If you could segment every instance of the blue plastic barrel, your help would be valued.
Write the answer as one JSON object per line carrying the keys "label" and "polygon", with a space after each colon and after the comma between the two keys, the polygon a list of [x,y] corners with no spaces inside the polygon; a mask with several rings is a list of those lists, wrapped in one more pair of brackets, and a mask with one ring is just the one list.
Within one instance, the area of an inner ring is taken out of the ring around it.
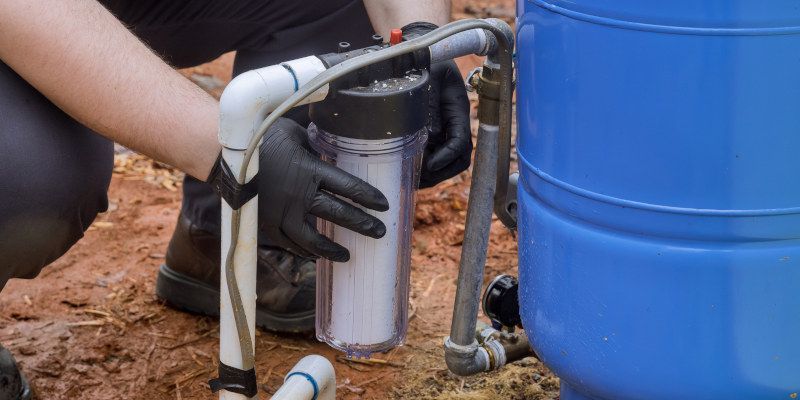
{"label": "blue plastic barrel", "polygon": [[800,0],[518,0],[518,39],[517,58],[520,185],[519,196],[520,301],[524,326],[538,355],[562,380],[562,399],[794,399],[800,392]]}

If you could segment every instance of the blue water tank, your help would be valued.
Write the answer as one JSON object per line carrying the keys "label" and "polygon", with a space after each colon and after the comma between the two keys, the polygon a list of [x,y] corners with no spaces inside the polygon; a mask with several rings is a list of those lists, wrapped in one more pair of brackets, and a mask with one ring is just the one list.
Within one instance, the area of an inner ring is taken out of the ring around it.
{"label": "blue water tank", "polygon": [[518,0],[517,94],[518,100],[520,302],[523,324],[539,357],[562,379],[562,399],[794,399],[800,392],[800,0]]}

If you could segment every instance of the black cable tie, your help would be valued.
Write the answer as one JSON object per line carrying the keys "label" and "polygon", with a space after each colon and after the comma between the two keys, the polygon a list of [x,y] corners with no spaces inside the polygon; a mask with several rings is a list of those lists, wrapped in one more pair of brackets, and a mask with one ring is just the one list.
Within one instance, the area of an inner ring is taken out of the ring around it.
{"label": "black cable tie", "polygon": [[239,184],[233,172],[220,154],[213,170],[210,176],[210,183],[214,191],[225,200],[225,201],[233,210],[237,210],[258,194],[257,179],[257,175],[244,185]]}
{"label": "black cable tie", "polygon": [[256,375],[254,367],[246,371],[226,365],[220,361],[218,372],[220,376],[209,381],[209,385],[213,393],[223,390],[243,395],[249,398],[256,396],[258,391]]}

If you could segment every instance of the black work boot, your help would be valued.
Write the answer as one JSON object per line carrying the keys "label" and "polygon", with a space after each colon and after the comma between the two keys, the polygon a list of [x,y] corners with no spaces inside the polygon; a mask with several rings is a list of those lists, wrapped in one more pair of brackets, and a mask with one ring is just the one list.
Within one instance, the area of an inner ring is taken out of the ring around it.
{"label": "black work boot", "polygon": [[[170,305],[184,311],[219,317],[220,271],[220,235],[200,229],[181,214],[166,253],[166,264],[161,266],[156,283],[156,295]],[[316,271],[314,261],[296,256],[277,248],[259,247],[258,254],[256,325],[264,329],[280,332],[305,332],[314,330],[315,287]]]}
{"label": "black work boot", "polygon": [[32,392],[26,379],[21,375],[14,358],[8,350],[0,345],[0,400],[30,400],[32,397]]}

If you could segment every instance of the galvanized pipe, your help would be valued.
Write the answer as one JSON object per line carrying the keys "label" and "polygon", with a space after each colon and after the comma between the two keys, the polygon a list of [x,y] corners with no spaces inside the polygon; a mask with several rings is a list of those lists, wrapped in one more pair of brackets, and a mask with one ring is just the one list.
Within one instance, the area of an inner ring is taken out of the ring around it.
{"label": "galvanized pipe", "polygon": [[[485,263],[487,255],[489,235],[492,219],[492,212],[500,203],[505,210],[505,195],[508,185],[508,168],[511,132],[513,79],[511,52],[513,48],[513,32],[507,24],[498,20],[490,20],[499,46],[490,53],[484,66],[487,75],[480,78],[488,82],[487,87],[477,89],[480,95],[482,90],[495,92],[482,94],[480,99],[486,103],[479,105],[479,126],[475,159],[466,222],[450,336],[445,339],[445,360],[451,372],[464,376],[492,369],[493,354],[503,356],[505,352],[502,347],[481,347],[474,337]],[[488,79],[490,70],[495,77]],[[499,191],[503,196],[496,196]]]}
{"label": "galvanized pipe", "polygon": [[468,54],[483,55],[496,51],[497,47],[497,40],[489,33],[483,29],[478,28],[469,30],[455,34],[430,46],[431,63],[449,60]]}
{"label": "galvanized pipe", "polygon": [[475,160],[470,191],[464,238],[462,248],[456,295],[450,334],[450,341],[461,346],[467,346],[475,342],[474,334],[479,306],[479,301],[483,280],[483,275],[492,217],[492,207],[496,184],[495,178],[497,167],[499,126],[480,124],[478,132]]}

